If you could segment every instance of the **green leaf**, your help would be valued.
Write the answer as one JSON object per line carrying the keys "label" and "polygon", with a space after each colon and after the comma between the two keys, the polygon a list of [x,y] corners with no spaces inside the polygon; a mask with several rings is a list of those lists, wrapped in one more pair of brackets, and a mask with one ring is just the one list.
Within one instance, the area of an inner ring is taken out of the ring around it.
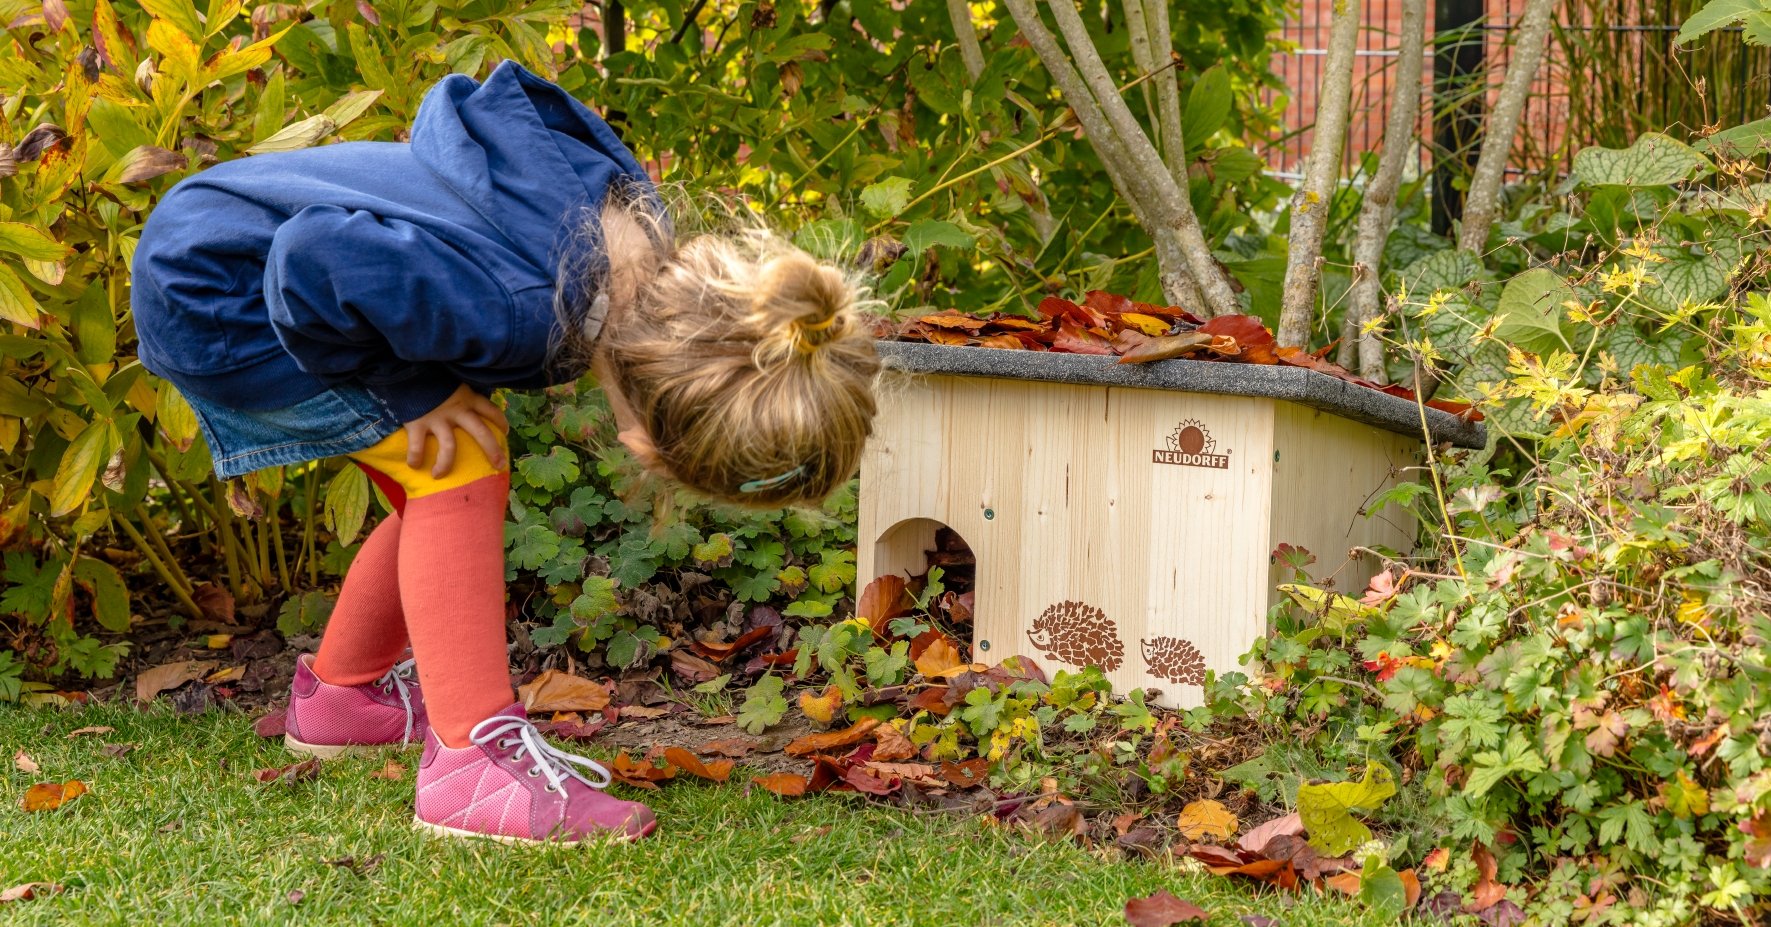
{"label": "green leaf", "polygon": [[193,409],[171,383],[163,381],[158,384],[155,411],[155,421],[172,445],[180,452],[188,451],[198,434],[198,426]]}
{"label": "green leaf", "polygon": [[73,511],[88,501],[99,468],[115,443],[113,430],[108,422],[98,421],[90,424],[65,450],[56,471],[50,495],[51,517],[58,517]]}
{"label": "green leaf", "polygon": [[649,656],[655,648],[650,642],[642,639],[632,632],[625,630],[619,630],[611,637],[606,647],[606,657],[611,666],[620,669],[625,669],[637,664]]}
{"label": "green leaf", "polygon": [[1739,158],[1751,156],[1771,145],[1771,117],[1767,117],[1717,132],[1695,143],[1696,150],[1704,152],[1714,152],[1727,157]]}
{"label": "green leaf", "polygon": [[1394,777],[1387,767],[1370,761],[1361,780],[1335,783],[1305,783],[1298,788],[1297,804],[1310,844],[1328,856],[1343,856],[1371,838],[1371,829],[1352,815],[1356,811],[1374,811],[1397,792]]}
{"label": "green leaf", "polygon": [[337,125],[325,114],[312,116],[284,127],[268,138],[247,148],[247,154],[259,154],[292,151],[311,147],[335,131]]}
{"label": "green leaf", "polygon": [[287,598],[278,611],[277,628],[285,637],[309,632],[324,625],[336,605],[336,599],[318,589]]}
{"label": "green leaf", "polygon": [[932,247],[941,246],[961,249],[972,248],[975,242],[974,237],[954,223],[942,220],[925,219],[911,223],[903,236],[903,242],[912,255],[920,254]]}
{"label": "green leaf", "polygon": [[[1204,149],[1206,140],[1223,128],[1232,109],[1233,95],[1227,70],[1220,62],[1201,73],[1189,92],[1182,118],[1183,140],[1189,151]],[[1173,74],[1162,74],[1155,80],[1174,80]]]}
{"label": "green leaf", "polygon": [[876,687],[892,686],[901,682],[910,662],[908,655],[908,641],[898,641],[888,650],[877,646],[869,648],[863,656],[865,674],[870,684]]}
{"label": "green leaf", "polygon": [[323,116],[331,121],[336,128],[342,128],[363,115],[384,93],[380,90],[358,90],[344,95],[324,111]]}
{"label": "green leaf", "polygon": [[59,261],[73,254],[72,249],[66,245],[56,241],[44,231],[25,223],[9,221],[0,221],[0,252],[10,252],[26,259],[45,261]]}
{"label": "green leaf", "polygon": [[722,532],[709,535],[703,542],[692,545],[691,558],[699,564],[712,565],[722,563],[733,555],[733,542],[731,536]]}
{"label": "green leaf", "polygon": [[1533,268],[1510,280],[1502,291],[1494,316],[1500,321],[1493,335],[1503,342],[1534,354],[1544,354],[1557,349],[1572,350],[1571,342],[1563,324],[1564,302],[1574,299],[1574,291],[1559,275],[1545,268]]}
{"label": "green leaf", "polygon": [[732,680],[734,674],[728,673],[694,686],[691,691],[700,694],[715,694],[724,690]]}
{"label": "green leaf", "polygon": [[349,545],[359,533],[367,516],[370,496],[369,484],[366,476],[360,468],[347,465],[334,475],[328,484],[324,501],[324,515],[326,524],[341,545]]}
{"label": "green leaf", "polygon": [[103,628],[120,634],[129,630],[129,593],[121,576],[115,568],[108,563],[92,558],[83,557],[75,562],[73,574],[76,581],[85,588],[92,599],[94,617]]}
{"label": "green leaf", "polygon": [[1399,282],[1414,297],[1423,298],[1437,291],[1460,289],[1476,279],[1482,274],[1482,265],[1475,255],[1460,249],[1447,249],[1427,254],[1398,273]]}
{"label": "green leaf", "polygon": [[1734,25],[1749,14],[1759,11],[1761,7],[1759,0],[1712,0],[1688,18],[1681,27],[1676,38],[1676,44],[1686,44],[1705,34]]}
{"label": "green leaf", "polygon": [[1407,906],[1407,892],[1399,873],[1373,855],[1366,860],[1361,875],[1359,899],[1381,917],[1398,917]]}
{"label": "green leaf", "polygon": [[783,695],[784,681],[780,676],[768,675],[758,680],[748,691],[737,716],[737,724],[748,733],[760,734],[768,727],[779,722],[788,710],[788,702]]}
{"label": "green leaf", "polygon": [[616,612],[619,606],[615,593],[615,583],[609,577],[593,576],[584,578],[580,594],[574,598],[570,606],[570,614],[579,624],[587,626],[608,614]]}
{"label": "green leaf", "polygon": [[529,455],[518,461],[518,472],[528,484],[554,492],[562,490],[568,482],[576,482],[582,473],[576,456],[571,450],[556,445],[545,455]]}
{"label": "green leaf", "polygon": [[1663,134],[1645,133],[1626,149],[1591,147],[1578,151],[1573,160],[1573,172],[1582,184],[1591,186],[1610,185],[1637,187],[1663,186],[1691,181],[1706,176],[1714,171],[1714,165],[1703,155],[1684,143]]}
{"label": "green leaf", "polygon": [[895,218],[907,208],[911,195],[913,182],[910,178],[894,176],[868,186],[861,193],[860,197],[862,205],[869,213],[878,218]]}
{"label": "green leaf", "polygon": [[815,598],[801,598],[788,606],[782,613],[785,616],[817,619],[827,617],[833,612],[833,603]]}
{"label": "green leaf", "polygon": [[19,276],[8,265],[0,264],[0,321],[9,321],[31,329],[41,328],[40,304]]}
{"label": "green leaf", "polygon": [[140,7],[154,17],[165,21],[176,28],[188,38],[194,40],[204,36],[205,32],[194,4],[188,0],[140,0]]}

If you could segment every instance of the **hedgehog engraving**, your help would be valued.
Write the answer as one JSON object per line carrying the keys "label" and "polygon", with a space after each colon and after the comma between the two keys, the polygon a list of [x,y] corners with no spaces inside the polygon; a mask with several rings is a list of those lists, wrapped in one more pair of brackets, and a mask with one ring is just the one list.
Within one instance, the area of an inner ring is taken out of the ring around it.
{"label": "hedgehog engraving", "polygon": [[1144,660],[1152,675],[1173,682],[1186,685],[1204,685],[1206,669],[1203,654],[1192,642],[1177,638],[1159,636],[1155,638],[1146,638],[1141,641]]}
{"label": "hedgehog engraving", "polygon": [[1118,669],[1124,661],[1124,646],[1119,637],[1117,626],[1098,608],[1076,601],[1063,601],[1048,607],[1036,620],[1027,634],[1030,641],[1046,656],[1075,666],[1096,666],[1108,672]]}

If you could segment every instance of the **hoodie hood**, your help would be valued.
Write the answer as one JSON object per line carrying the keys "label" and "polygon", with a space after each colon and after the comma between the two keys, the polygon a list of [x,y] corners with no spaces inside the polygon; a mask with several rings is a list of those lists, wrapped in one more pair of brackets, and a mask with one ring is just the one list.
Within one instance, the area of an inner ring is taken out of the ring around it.
{"label": "hoodie hood", "polygon": [[447,76],[424,97],[410,137],[411,151],[418,161],[503,235],[511,250],[551,277],[582,210],[599,208],[610,192],[638,182],[650,188],[650,178],[606,122],[562,89],[506,59],[482,84],[464,75]]}

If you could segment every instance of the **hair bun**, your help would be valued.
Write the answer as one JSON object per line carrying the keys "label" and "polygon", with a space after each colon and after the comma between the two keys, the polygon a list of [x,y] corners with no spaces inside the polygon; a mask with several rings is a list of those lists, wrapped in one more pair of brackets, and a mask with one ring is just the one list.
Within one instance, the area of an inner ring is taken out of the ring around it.
{"label": "hair bun", "polygon": [[854,287],[840,271],[820,263],[809,255],[796,250],[772,256],[759,268],[753,300],[753,310],[769,327],[783,330],[796,353],[810,354],[820,346],[839,338],[848,330],[849,312],[855,301]]}

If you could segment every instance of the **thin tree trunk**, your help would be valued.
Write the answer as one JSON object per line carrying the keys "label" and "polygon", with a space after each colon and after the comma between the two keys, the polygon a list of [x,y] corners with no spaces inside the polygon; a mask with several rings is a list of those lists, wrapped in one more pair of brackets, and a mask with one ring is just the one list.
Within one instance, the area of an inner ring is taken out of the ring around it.
{"label": "thin tree trunk", "polygon": [[1403,0],[1399,54],[1393,86],[1395,90],[1386,122],[1383,150],[1377,171],[1367,187],[1355,238],[1353,283],[1340,352],[1341,365],[1350,368],[1357,364],[1362,377],[1379,382],[1386,380],[1382,341],[1373,333],[1363,332],[1364,325],[1379,314],[1382,251],[1394,218],[1396,196],[1409,160],[1416,154],[1423,64],[1426,0]]}
{"label": "thin tree trunk", "polygon": [[1360,20],[1359,0],[1337,0],[1332,16],[1329,42],[1318,97],[1317,112],[1303,181],[1293,198],[1288,258],[1277,339],[1281,346],[1308,347],[1318,287],[1319,267],[1328,209],[1338,183],[1349,115],[1351,84]]}
{"label": "thin tree trunk", "polygon": [[[1177,237],[1185,268],[1162,267],[1164,280],[1179,280],[1183,271],[1191,276],[1205,304],[1191,304],[1214,315],[1238,311],[1239,304],[1225,272],[1216,263],[1184,188],[1177,183],[1148,137],[1131,113],[1069,0],[1052,3],[1053,13],[1075,59],[1074,65],[1047,29],[1030,0],[1004,0],[1021,31],[1046,66],[1123,195],[1155,240],[1162,233]],[[1183,295],[1176,290],[1164,293],[1177,302]]]}
{"label": "thin tree trunk", "polygon": [[947,7],[964,64],[969,75],[975,81],[984,69],[984,60],[975,24],[972,18],[968,0],[947,0]]}
{"label": "thin tree trunk", "polygon": [[[1186,155],[1186,141],[1183,135],[1183,115],[1178,92],[1178,74],[1171,72],[1155,77],[1160,122],[1159,129],[1164,154],[1172,176],[1184,195],[1191,196]],[[1145,17],[1151,39],[1152,61],[1146,73],[1169,66],[1173,52],[1172,34],[1167,4],[1170,0],[1143,0]]]}
{"label": "thin tree trunk", "polygon": [[1461,248],[1479,253],[1485,249],[1488,237],[1497,216],[1504,171],[1532,84],[1547,50],[1547,41],[1552,22],[1553,0],[1528,0],[1519,22],[1501,90],[1484,126],[1482,144],[1464,207],[1459,242]]}

